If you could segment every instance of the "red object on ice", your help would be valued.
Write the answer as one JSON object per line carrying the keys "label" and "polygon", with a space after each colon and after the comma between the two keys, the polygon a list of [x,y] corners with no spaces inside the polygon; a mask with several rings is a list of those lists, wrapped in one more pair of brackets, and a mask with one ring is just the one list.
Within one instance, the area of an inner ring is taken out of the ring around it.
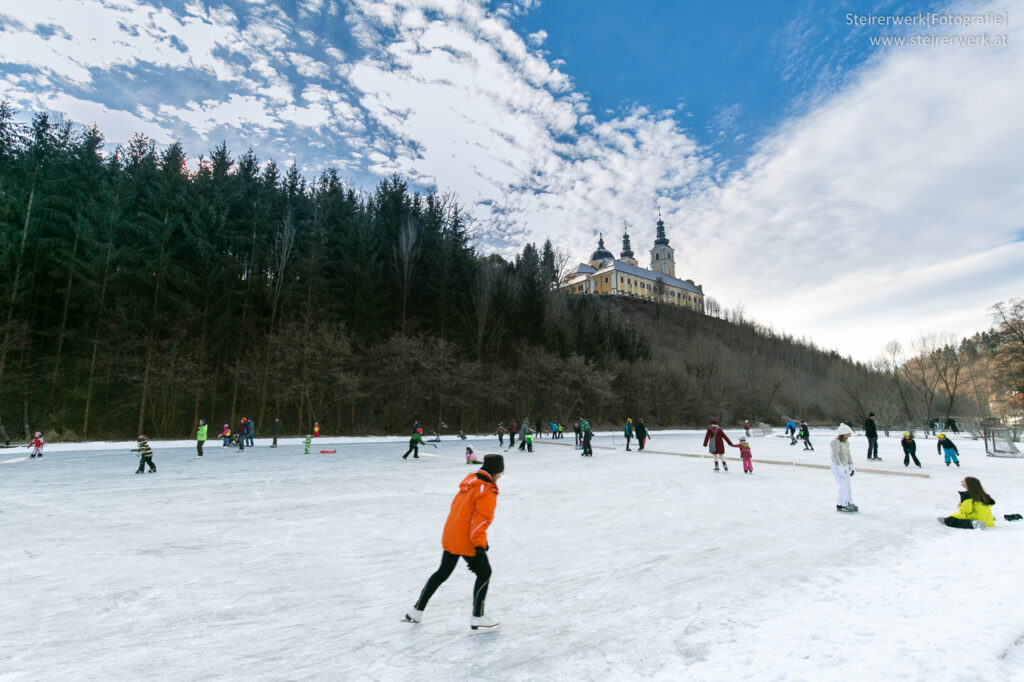
{"label": "red object on ice", "polygon": [[320,454],[336,454],[338,450],[320,450]]}

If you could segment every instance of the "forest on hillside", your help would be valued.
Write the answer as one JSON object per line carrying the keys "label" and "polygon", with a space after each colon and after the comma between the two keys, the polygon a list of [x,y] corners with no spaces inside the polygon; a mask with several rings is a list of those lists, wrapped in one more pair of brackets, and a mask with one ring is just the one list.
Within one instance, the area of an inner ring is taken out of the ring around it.
{"label": "forest on hillside", "polygon": [[143,432],[157,438],[187,438],[201,416],[216,426],[250,416],[260,428],[280,416],[286,433],[302,433],[318,420],[325,434],[406,433],[414,419],[430,428],[484,432],[510,417],[567,421],[585,412],[601,427],[642,415],[655,427],[695,425],[710,417],[771,420],[794,412],[822,422],[853,417],[861,407],[846,386],[872,386],[887,379],[884,368],[862,365],[739,319],[723,320],[655,303],[562,295],[555,287],[565,260],[551,244],[525,244],[513,261],[476,252],[477,227],[450,194],[416,193],[397,175],[366,192],[346,185],[332,168],[307,181],[296,168],[258,159],[250,150],[234,158],[223,143],[191,163],[180,143],[161,148],[143,136],[107,150],[101,131],[40,113],[23,125],[7,103],[0,103],[0,417],[13,437],[36,430],[63,440],[131,437]]}

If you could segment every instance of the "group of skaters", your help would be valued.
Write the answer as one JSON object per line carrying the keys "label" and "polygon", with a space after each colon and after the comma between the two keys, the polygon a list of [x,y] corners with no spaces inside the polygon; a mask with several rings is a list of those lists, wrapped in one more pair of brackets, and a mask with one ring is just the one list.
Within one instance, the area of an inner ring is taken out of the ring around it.
{"label": "group of skaters", "polygon": [[[254,439],[256,428],[255,421],[248,417],[241,417],[237,429],[233,431],[228,423],[223,424],[222,431],[218,436],[222,441],[222,448],[234,447],[240,452],[244,452],[245,447],[254,447]],[[202,444],[206,439],[206,419],[201,419],[197,434],[197,444],[198,456],[203,457]],[[280,435],[282,426],[280,419],[276,417],[270,428],[273,443],[269,446],[273,448],[278,447],[278,439]],[[311,437],[319,437],[320,425],[315,421]]]}
{"label": "group of skaters", "polygon": [[[796,422],[791,418],[785,416],[785,434],[790,437],[790,445],[796,445],[799,439],[803,443],[805,451],[813,451],[814,448],[810,440],[810,431],[809,426],[805,420],[801,419],[798,426]],[[749,421],[745,423],[746,433],[749,438],[750,435],[750,425]]]}

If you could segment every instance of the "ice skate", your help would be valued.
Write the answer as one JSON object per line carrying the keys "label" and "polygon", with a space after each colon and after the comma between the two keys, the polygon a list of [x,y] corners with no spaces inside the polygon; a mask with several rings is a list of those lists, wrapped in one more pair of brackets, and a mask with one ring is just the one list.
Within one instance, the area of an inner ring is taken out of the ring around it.
{"label": "ice skate", "polygon": [[718,472],[719,471],[719,467],[717,463],[715,463],[714,470],[716,472]]}
{"label": "ice skate", "polygon": [[945,517],[939,516],[941,517],[937,517],[938,522],[939,522],[944,525],[946,525],[946,517]]}
{"label": "ice skate", "polygon": [[722,464],[723,470],[727,472],[728,471],[728,467],[726,463],[723,460]]}
{"label": "ice skate", "polygon": [[424,611],[414,608],[406,613],[402,621],[406,623],[417,624],[422,622],[423,615]]}
{"label": "ice skate", "polygon": [[986,526],[984,521],[976,520],[972,521],[972,528],[979,530],[985,530]]}
{"label": "ice skate", "polygon": [[478,634],[495,631],[500,628],[500,623],[492,618],[485,616],[473,616],[470,625],[471,634]]}

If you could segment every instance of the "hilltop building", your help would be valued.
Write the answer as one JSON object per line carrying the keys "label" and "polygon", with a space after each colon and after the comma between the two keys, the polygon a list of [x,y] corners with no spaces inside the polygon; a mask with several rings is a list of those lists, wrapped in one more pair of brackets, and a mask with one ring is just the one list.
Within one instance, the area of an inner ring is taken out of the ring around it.
{"label": "hilltop building", "polygon": [[663,220],[659,217],[657,224],[657,234],[651,251],[650,270],[640,267],[631,248],[628,232],[623,235],[623,247],[618,259],[604,246],[603,235],[599,236],[598,246],[587,263],[581,263],[563,278],[560,289],[572,295],[597,294],[625,296],[666,303],[704,312],[704,293],[701,285],[697,285],[690,279],[684,280],[676,279],[675,272],[674,252],[666,236]]}

